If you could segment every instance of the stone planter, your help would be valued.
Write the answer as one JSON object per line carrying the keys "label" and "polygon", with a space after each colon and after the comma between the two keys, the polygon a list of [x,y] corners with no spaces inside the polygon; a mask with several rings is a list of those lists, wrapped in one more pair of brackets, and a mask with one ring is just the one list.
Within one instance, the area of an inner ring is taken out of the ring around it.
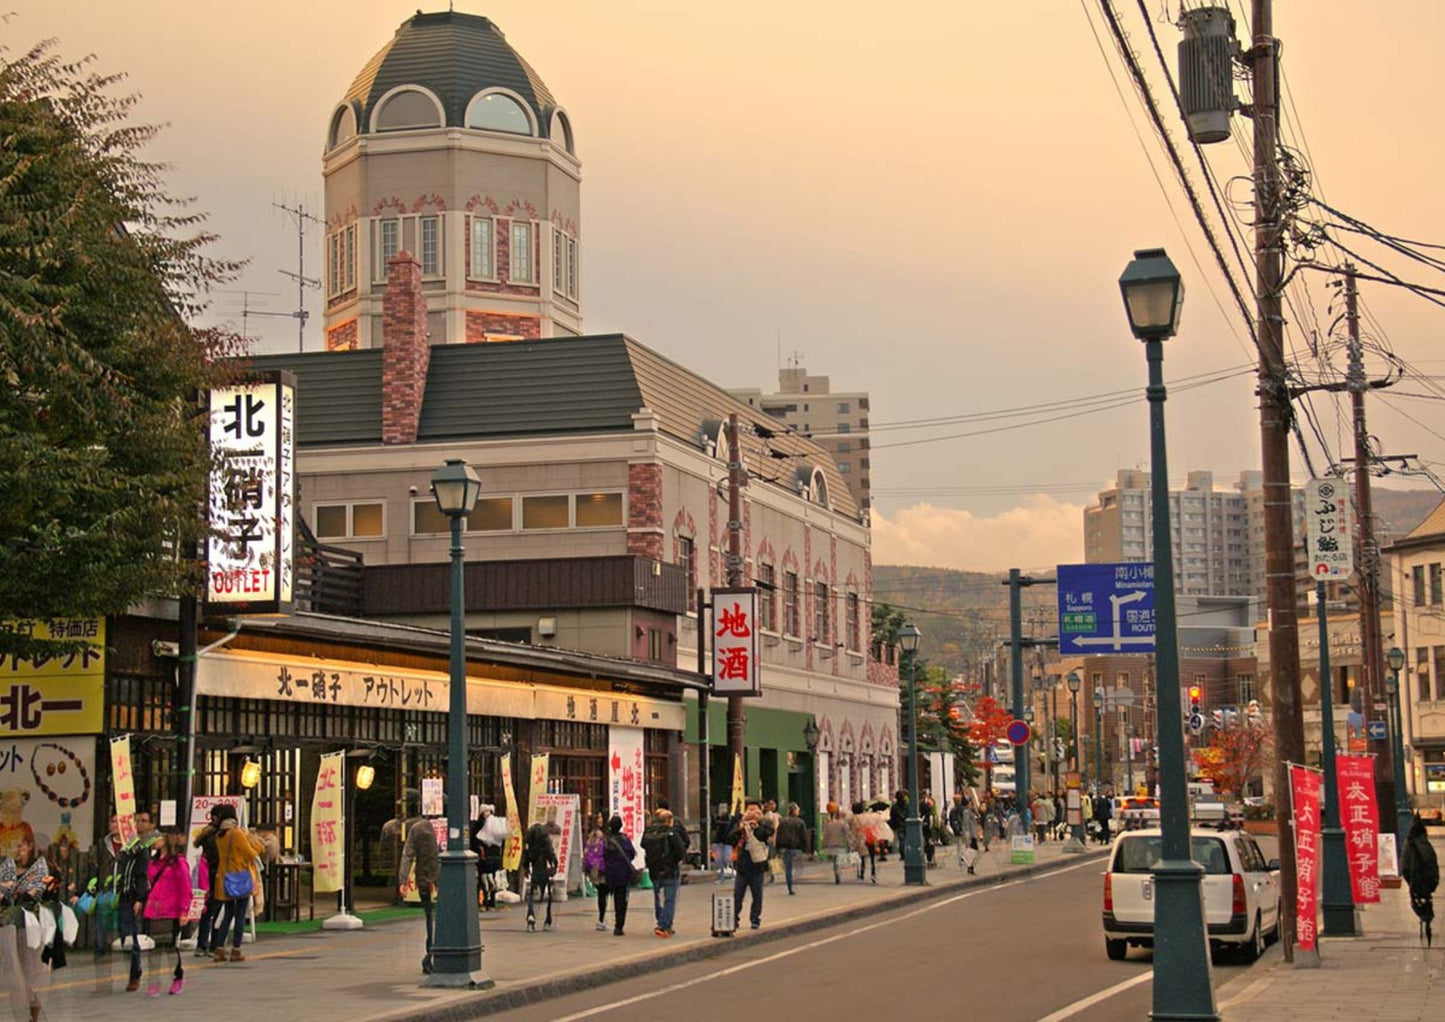
{"label": "stone planter", "polygon": [[1278,835],[1278,821],[1273,819],[1261,819],[1255,820],[1245,819],[1243,823],[1243,829],[1248,833],[1256,835]]}

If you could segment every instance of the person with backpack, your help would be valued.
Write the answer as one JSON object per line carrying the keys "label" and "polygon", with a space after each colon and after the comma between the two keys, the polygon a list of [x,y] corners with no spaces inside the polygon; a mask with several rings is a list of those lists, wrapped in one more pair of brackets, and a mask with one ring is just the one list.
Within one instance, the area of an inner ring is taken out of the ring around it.
{"label": "person with backpack", "polygon": [[1426,832],[1423,819],[1416,814],[1406,840],[1401,861],[1401,875],[1408,887],[1411,907],[1421,922],[1421,928],[1427,948],[1432,945],[1433,895],[1439,883],[1439,871],[1438,858]]}
{"label": "person with backpack", "polygon": [[196,931],[196,945],[194,953],[196,957],[209,957],[212,933],[220,911],[220,902],[213,897],[210,879],[217,875],[218,859],[216,839],[219,822],[217,815],[218,806],[213,806],[208,815],[208,824],[194,837],[193,847],[198,848],[201,854],[198,860],[196,882],[198,888],[206,892],[205,906]]}
{"label": "person with backpack", "polygon": [[763,815],[758,800],[748,800],[738,825],[730,832],[729,841],[735,849],[734,910],[734,928],[740,923],[743,896],[744,892],[751,892],[750,925],[753,930],[760,929],[763,899],[764,877],[768,874],[769,843],[774,831]]}
{"label": "person with backpack", "polygon": [[424,914],[425,936],[425,953],[421,963],[422,973],[430,975],[433,971],[434,904],[439,874],[439,847],[435,831],[430,821],[420,813],[420,793],[408,789],[404,799],[404,808],[408,818],[404,821],[406,836],[398,871],[397,881],[399,893],[405,886],[415,870],[415,883]]}
{"label": "person with backpack", "polygon": [[130,970],[126,992],[138,990],[142,974],[140,938],[144,907],[150,891],[149,868],[151,853],[151,842],[138,836],[124,846],[115,860],[114,872],[118,927],[122,950],[130,938]]}
{"label": "person with backpack", "polygon": [[[159,923],[169,923],[176,954],[176,964],[169,991],[172,996],[181,993],[184,985],[184,972],[179,945],[182,920],[188,917],[192,900],[193,880],[190,866],[185,854],[184,834],[172,831],[154,844],[155,852],[147,866],[149,891],[144,910],[144,919],[153,937]],[[159,981],[153,981],[148,988],[148,996],[156,996],[159,992]]]}
{"label": "person with backpack", "polygon": [[618,937],[624,936],[629,890],[637,875],[637,871],[633,864],[636,854],[636,850],[630,839],[622,830],[622,818],[613,814],[608,823],[608,829],[604,839],[603,879],[605,885],[599,888],[599,919],[605,912],[606,895],[610,893],[613,901],[614,919],[613,935]]}
{"label": "person with backpack", "polygon": [[538,900],[545,899],[546,911],[543,927],[544,931],[550,931],[553,925],[552,912],[553,899],[552,882],[558,867],[558,858],[547,826],[539,822],[532,825],[524,836],[523,865],[527,881],[527,913],[526,922],[528,932],[535,932],[534,898]]}
{"label": "person with backpack", "polygon": [[655,935],[660,938],[672,937],[674,933],[673,926],[680,883],[680,865],[687,852],[687,842],[675,824],[673,815],[668,808],[659,808],[643,834],[641,841],[654,893]]}
{"label": "person with backpack", "polygon": [[224,804],[216,807],[218,825],[216,839],[218,867],[212,878],[212,894],[221,905],[220,920],[211,940],[213,962],[221,963],[228,960],[225,945],[228,933],[232,934],[232,948],[229,954],[229,962],[245,961],[241,948],[248,905],[260,882],[255,860],[266,849],[263,842],[239,826],[234,807]]}

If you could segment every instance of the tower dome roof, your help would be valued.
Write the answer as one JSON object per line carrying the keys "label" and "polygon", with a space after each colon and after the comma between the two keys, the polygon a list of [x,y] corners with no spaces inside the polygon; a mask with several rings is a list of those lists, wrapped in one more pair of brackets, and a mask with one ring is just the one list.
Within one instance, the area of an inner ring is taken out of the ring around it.
{"label": "tower dome roof", "polygon": [[[365,65],[346,92],[344,104],[353,108],[360,133],[368,132],[378,103],[399,87],[418,86],[432,93],[442,106],[445,126],[468,127],[468,113],[474,98],[487,90],[505,90],[527,105],[537,137],[551,137],[558,104],[540,77],[506,40],[500,29],[486,17],[448,11],[425,13],[419,11],[400,25],[392,39]],[[556,140],[570,150],[570,138]],[[471,126],[489,127],[475,122]]]}

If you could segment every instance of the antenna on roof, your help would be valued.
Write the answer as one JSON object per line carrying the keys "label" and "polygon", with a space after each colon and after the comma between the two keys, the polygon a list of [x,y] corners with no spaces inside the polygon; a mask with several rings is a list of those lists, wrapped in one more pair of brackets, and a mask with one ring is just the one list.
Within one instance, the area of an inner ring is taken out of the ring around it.
{"label": "antenna on roof", "polygon": [[272,202],[273,207],[290,215],[295,222],[298,240],[298,270],[294,273],[283,269],[277,272],[296,281],[298,291],[297,308],[294,312],[275,314],[293,316],[298,322],[298,351],[304,351],[304,331],[309,314],[305,307],[305,288],[321,289],[321,280],[305,276],[305,240],[306,224],[310,222],[324,226],[324,221],[307,212],[306,207],[299,203],[293,208],[282,203]]}
{"label": "antenna on roof", "polygon": [[259,309],[251,309],[249,303],[250,296],[257,295],[271,297],[279,293],[252,290],[234,289],[217,289],[216,293],[231,294],[241,294],[243,298],[241,335],[250,340],[248,320],[250,316],[280,316],[291,317],[291,313],[276,312]]}

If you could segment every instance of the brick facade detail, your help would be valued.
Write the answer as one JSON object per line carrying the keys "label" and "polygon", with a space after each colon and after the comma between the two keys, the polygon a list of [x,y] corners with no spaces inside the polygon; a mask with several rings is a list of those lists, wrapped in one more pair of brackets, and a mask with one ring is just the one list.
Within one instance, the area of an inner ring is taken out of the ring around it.
{"label": "brick facade detail", "polygon": [[358,321],[355,317],[326,329],[326,350],[330,352],[355,350],[359,344]]}
{"label": "brick facade detail", "polygon": [[631,464],[628,471],[628,553],[648,557],[659,561],[663,560],[662,481],[662,468],[660,464]]}
{"label": "brick facade detail", "polygon": [[421,285],[421,265],[411,253],[402,251],[389,261],[386,291],[383,300],[383,334],[384,342],[382,376],[383,400],[383,444],[413,444],[416,440],[429,363],[429,346],[427,334],[427,303]]}
{"label": "brick facade detail", "polygon": [[526,339],[539,339],[541,335],[541,322],[539,317],[467,310],[465,320],[466,325],[465,336],[466,344],[486,343],[488,335],[518,336]]}

